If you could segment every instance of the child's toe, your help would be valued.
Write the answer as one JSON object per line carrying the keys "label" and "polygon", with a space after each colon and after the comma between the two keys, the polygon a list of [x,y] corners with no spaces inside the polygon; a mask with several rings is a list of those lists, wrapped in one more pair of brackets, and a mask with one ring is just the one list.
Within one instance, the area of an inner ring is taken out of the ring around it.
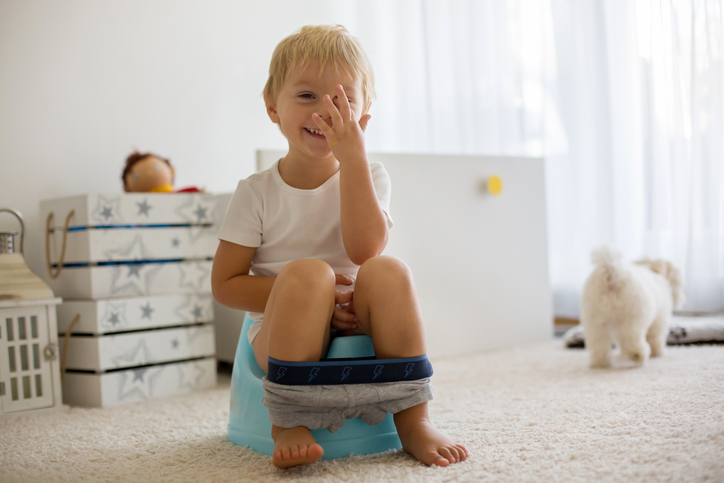
{"label": "child's toe", "polygon": [[439,453],[443,458],[447,459],[449,463],[455,463],[456,461],[455,455],[450,451],[450,449],[444,447],[439,449]]}
{"label": "child's toe", "polygon": [[461,445],[456,445],[456,447],[463,461],[469,457],[469,453],[465,447]]}

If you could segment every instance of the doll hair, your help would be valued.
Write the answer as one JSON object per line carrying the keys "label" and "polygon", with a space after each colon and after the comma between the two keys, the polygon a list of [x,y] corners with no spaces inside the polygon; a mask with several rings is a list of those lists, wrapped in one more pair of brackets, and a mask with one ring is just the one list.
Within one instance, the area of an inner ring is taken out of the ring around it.
{"label": "doll hair", "polygon": [[168,166],[172,168],[172,166],[169,159],[166,159],[154,154],[149,152],[143,153],[139,153],[138,150],[134,150],[134,152],[129,155],[126,160],[126,164],[124,170],[122,174],[122,178],[124,189],[127,188],[126,176],[130,173],[133,167],[136,163],[141,161],[149,157],[155,157],[165,162]]}
{"label": "doll hair", "polygon": [[365,112],[369,109],[372,101],[375,97],[373,72],[371,64],[359,41],[354,37],[341,25],[320,25],[318,26],[305,26],[280,42],[273,53],[269,70],[269,76],[263,92],[263,96],[266,103],[274,102],[283,84],[291,72],[297,67],[306,68],[310,62],[317,60],[320,65],[320,76],[328,63],[362,80],[362,87],[364,98]]}

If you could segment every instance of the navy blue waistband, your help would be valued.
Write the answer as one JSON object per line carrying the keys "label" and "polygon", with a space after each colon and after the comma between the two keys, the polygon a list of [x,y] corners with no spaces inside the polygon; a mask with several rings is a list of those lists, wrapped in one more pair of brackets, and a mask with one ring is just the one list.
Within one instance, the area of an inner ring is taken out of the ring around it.
{"label": "navy blue waistband", "polygon": [[323,385],[356,384],[391,382],[424,379],[432,376],[433,372],[432,367],[426,355],[416,357],[395,359],[336,359],[312,362],[300,362],[282,361],[269,357],[267,378],[271,382],[286,385]]}

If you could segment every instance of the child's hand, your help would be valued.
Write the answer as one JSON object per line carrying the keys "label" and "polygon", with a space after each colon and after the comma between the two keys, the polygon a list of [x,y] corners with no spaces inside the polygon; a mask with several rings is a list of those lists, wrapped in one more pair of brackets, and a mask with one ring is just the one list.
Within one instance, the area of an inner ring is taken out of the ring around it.
{"label": "child's hand", "polygon": [[[357,328],[357,320],[352,307],[353,291],[343,293],[336,290],[335,297],[335,307],[331,323],[332,328],[338,330],[352,330]],[[336,274],[336,284],[348,286],[354,284],[354,279],[341,274]]]}
{"label": "child's hand", "polygon": [[328,143],[336,159],[341,162],[355,157],[364,156],[365,151],[364,138],[364,133],[371,115],[365,114],[357,121],[346,94],[342,86],[338,84],[336,88],[339,110],[329,95],[325,95],[323,99],[331,118],[332,126],[328,125],[316,112],[313,116],[313,120],[325,136]]}

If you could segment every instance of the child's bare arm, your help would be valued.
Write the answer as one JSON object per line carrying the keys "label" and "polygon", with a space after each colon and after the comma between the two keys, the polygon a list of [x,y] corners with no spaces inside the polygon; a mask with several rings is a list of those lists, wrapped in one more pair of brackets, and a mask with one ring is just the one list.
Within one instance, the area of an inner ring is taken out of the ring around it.
{"label": "child's bare arm", "polygon": [[338,84],[337,89],[338,108],[329,96],[325,95],[324,102],[331,116],[333,125],[331,127],[316,114],[314,118],[315,122],[324,134],[336,158],[340,162],[341,223],[344,246],[350,260],[359,265],[368,259],[381,254],[387,244],[388,230],[386,217],[378,203],[364,144],[364,131],[371,116],[365,113],[358,122],[351,108],[346,94],[342,86]]}
{"label": "child's bare arm", "polygon": [[265,277],[249,275],[250,264],[256,249],[221,240],[214,259],[211,276],[212,291],[215,299],[221,304],[229,307],[252,312],[264,312],[268,298],[275,280],[275,277]]}

